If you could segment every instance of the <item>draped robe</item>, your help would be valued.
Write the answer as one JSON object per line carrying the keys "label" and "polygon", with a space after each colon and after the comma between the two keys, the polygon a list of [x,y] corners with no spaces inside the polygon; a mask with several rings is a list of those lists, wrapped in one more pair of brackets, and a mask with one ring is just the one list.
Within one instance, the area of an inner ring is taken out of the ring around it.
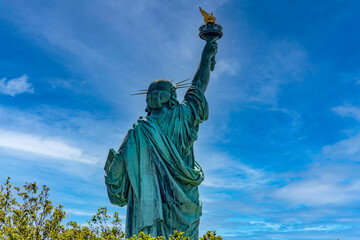
{"label": "draped robe", "polygon": [[175,230],[181,231],[192,240],[199,239],[198,230],[202,207],[199,196],[198,185],[203,181],[204,177],[201,167],[194,159],[193,143],[196,139],[200,123],[208,118],[208,104],[201,90],[192,86],[187,92],[183,102],[172,107],[161,117],[157,118],[153,116],[141,117],[128,132],[117,153],[111,149],[105,166],[105,181],[109,198],[112,203],[119,206],[127,206],[127,215],[125,231],[129,237],[142,231],[153,236],[165,236],[167,240],[169,236]]}

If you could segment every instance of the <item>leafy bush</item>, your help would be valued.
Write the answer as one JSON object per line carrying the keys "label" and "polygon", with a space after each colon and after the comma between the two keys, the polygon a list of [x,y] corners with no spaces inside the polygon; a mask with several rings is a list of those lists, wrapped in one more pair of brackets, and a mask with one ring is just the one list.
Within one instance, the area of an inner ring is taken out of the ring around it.
{"label": "leafy bush", "polygon": [[[10,183],[10,176],[3,185],[0,186],[0,239],[29,240],[57,239],[70,240],[75,239],[98,240],[102,239],[109,240],[125,240],[125,234],[121,229],[121,220],[116,212],[112,216],[107,213],[107,208],[99,208],[96,214],[87,222],[89,226],[82,226],[75,222],[71,221],[65,224],[61,224],[66,215],[62,205],[55,207],[49,199],[49,189],[46,185],[42,185],[40,189],[36,183],[24,183],[23,190],[19,187],[13,187]],[[138,236],[131,237],[127,240],[164,240],[164,237],[152,237],[141,232]],[[208,231],[200,240],[222,240],[221,236],[216,236],[216,231]],[[174,234],[169,236],[169,240],[189,240],[189,237],[184,237],[182,232],[174,231]]]}

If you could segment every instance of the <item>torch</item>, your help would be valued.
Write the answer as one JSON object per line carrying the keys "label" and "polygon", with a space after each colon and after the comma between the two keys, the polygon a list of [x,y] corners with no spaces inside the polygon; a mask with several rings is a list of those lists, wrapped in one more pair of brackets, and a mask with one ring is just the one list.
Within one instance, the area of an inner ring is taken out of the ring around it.
{"label": "torch", "polygon": [[[210,14],[205,11],[200,7],[199,8],[201,13],[204,17],[204,20],[205,24],[201,26],[200,25],[199,32],[200,30],[199,37],[207,42],[214,42],[221,38],[223,36],[222,27],[221,25],[216,24],[216,19],[213,15],[213,13]],[[213,71],[216,62],[215,61],[215,56],[213,56],[211,60],[211,69],[209,70]]]}

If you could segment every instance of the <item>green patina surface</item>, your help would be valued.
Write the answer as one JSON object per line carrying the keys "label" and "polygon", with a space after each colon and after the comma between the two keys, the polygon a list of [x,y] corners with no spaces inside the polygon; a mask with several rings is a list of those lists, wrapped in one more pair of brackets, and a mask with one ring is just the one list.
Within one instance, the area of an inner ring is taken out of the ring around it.
{"label": "green patina surface", "polygon": [[210,62],[217,52],[217,44],[213,41],[207,41],[202,54],[200,64],[183,101],[179,103],[176,98],[176,85],[166,80],[159,80],[151,83],[146,93],[147,111],[148,115],[140,118],[128,132],[118,151],[110,150],[105,167],[105,181],[110,202],[119,206],[127,205],[126,236],[131,236],[142,231],[153,236],[163,236],[167,238],[175,230],[184,232],[184,236],[189,236],[191,240],[199,239],[198,232],[200,217],[202,213],[202,205],[199,197],[198,186],[204,179],[204,175],[199,165],[194,159],[193,143],[196,141],[200,123],[208,118],[208,105],[204,95],[209,81],[210,70],[215,64]]}

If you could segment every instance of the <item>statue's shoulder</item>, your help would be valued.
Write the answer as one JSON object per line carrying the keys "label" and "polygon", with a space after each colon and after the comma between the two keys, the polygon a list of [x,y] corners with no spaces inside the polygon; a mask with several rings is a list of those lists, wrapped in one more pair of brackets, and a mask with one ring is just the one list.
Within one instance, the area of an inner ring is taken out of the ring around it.
{"label": "statue's shoulder", "polygon": [[138,126],[143,124],[147,121],[147,117],[144,117],[140,116],[139,118],[132,126],[128,131],[127,135],[131,135],[131,133],[133,133],[138,127]]}
{"label": "statue's shoulder", "polygon": [[151,122],[151,117],[147,116],[140,116],[135,124],[136,125],[147,123]]}
{"label": "statue's shoulder", "polygon": [[143,130],[145,128],[150,124],[149,121],[150,120],[146,117],[139,117],[139,118],[132,126],[128,131],[121,145],[120,146],[121,150],[123,148],[131,148],[136,146],[136,137],[134,136],[138,136]]}
{"label": "statue's shoulder", "polygon": [[129,130],[135,130],[140,127],[149,126],[153,125],[154,124],[154,120],[150,117],[152,116],[140,116],[137,121],[133,124],[133,127]]}

